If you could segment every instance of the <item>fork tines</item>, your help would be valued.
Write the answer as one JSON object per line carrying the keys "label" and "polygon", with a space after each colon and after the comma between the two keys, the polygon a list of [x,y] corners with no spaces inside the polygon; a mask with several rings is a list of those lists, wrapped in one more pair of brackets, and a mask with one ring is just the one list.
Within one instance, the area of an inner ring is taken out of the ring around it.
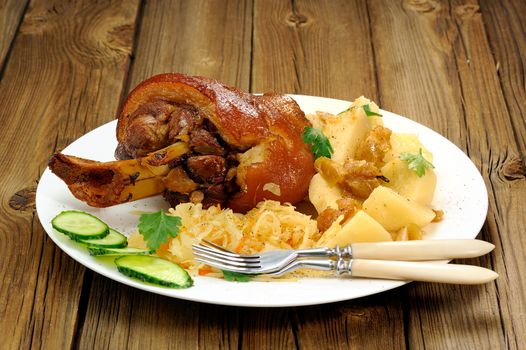
{"label": "fork tines", "polygon": [[260,260],[256,257],[252,257],[246,258],[231,252],[224,252],[224,251],[202,245],[194,244],[192,246],[196,260],[219,268],[232,270],[234,268],[240,272],[246,272],[245,269],[256,269],[261,267]]}

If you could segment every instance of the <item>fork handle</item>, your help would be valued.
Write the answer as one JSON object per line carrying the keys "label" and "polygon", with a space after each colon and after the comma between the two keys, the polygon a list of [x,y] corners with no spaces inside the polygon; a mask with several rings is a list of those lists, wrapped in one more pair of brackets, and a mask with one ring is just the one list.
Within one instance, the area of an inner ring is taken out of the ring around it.
{"label": "fork handle", "polygon": [[493,250],[495,246],[491,243],[480,240],[470,239],[453,239],[451,240],[420,240],[389,242],[363,243],[355,243],[351,245],[352,257],[360,259],[395,260],[415,261],[422,260],[436,260],[477,257],[488,253]]}
{"label": "fork handle", "polygon": [[370,260],[352,259],[350,266],[351,276],[358,277],[379,278],[383,279],[406,280],[443,283],[464,284],[480,284],[489,282],[497,278],[498,274],[491,270],[477,266],[467,265],[417,262],[374,260]]}

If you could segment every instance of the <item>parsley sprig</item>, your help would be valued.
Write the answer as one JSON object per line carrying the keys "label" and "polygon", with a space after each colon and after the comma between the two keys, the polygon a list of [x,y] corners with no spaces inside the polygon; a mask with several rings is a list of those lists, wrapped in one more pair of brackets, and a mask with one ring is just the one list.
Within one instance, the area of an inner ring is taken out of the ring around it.
{"label": "parsley sprig", "polygon": [[400,159],[407,162],[409,169],[414,171],[420,178],[425,174],[426,170],[430,168],[434,168],[433,164],[424,158],[421,147],[418,154],[413,154],[405,152],[400,154]]}
{"label": "parsley sprig", "polygon": [[162,244],[167,242],[169,237],[175,238],[178,234],[181,223],[181,217],[166,215],[164,211],[160,209],[160,211],[147,214],[141,214],[138,227],[140,233],[144,238],[149,248],[157,250],[160,246]]}
{"label": "parsley sprig", "polygon": [[377,116],[382,117],[382,115],[378,113],[374,112],[370,110],[370,105],[368,104],[366,104],[362,106],[365,113],[367,117]]}
{"label": "parsley sprig", "polygon": [[332,147],[328,138],[324,135],[322,131],[313,127],[305,127],[302,135],[302,139],[304,143],[311,146],[311,151],[316,159],[320,157],[325,157],[330,158],[334,151]]}
{"label": "parsley sprig", "polygon": [[234,272],[223,270],[222,270],[224,278],[226,281],[249,282],[255,275],[244,274],[242,273]]}

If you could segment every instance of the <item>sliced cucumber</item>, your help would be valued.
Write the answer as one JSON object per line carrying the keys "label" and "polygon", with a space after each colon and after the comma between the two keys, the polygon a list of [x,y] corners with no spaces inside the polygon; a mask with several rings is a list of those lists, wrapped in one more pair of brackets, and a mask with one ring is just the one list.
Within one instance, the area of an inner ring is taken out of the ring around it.
{"label": "sliced cucumber", "polygon": [[148,250],[136,248],[129,247],[123,248],[114,248],[94,246],[88,246],[88,248],[90,255],[97,256],[110,256],[133,255],[145,255],[154,254],[156,250]]}
{"label": "sliced cucumber", "polygon": [[193,281],[188,272],[175,263],[155,257],[149,256],[123,256],[116,259],[115,262],[120,272],[127,276],[151,283],[163,286],[175,288],[187,288],[193,286]]}
{"label": "sliced cucumber", "polygon": [[73,240],[99,239],[108,235],[109,231],[109,226],[96,217],[90,214],[80,211],[70,210],[68,211],[64,211],[53,218],[51,222],[54,229],[67,235]]}
{"label": "sliced cucumber", "polygon": [[108,235],[100,239],[95,239],[81,240],[82,243],[87,243],[90,247],[115,248],[122,248],[126,247],[128,243],[126,236],[110,228]]}

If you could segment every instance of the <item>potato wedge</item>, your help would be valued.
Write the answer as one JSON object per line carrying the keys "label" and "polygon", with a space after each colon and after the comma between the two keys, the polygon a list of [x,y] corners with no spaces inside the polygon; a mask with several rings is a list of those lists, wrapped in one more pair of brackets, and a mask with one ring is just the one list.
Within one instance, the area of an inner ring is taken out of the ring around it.
{"label": "potato wedge", "polygon": [[429,205],[432,201],[437,181],[435,173],[432,169],[426,169],[424,176],[420,177],[413,171],[408,168],[407,163],[398,158],[394,158],[384,165],[381,170],[382,175],[389,179],[389,182],[385,184],[385,186],[391,188],[403,196],[422,205]]}
{"label": "potato wedge", "polygon": [[331,159],[337,163],[342,164],[349,158],[353,158],[358,146],[366,137],[372,128],[372,125],[363,111],[352,109],[339,115],[330,117],[325,119],[325,124],[323,130],[324,134],[328,137],[334,150],[334,152]]}
{"label": "potato wedge", "polygon": [[425,206],[402,196],[390,188],[384,186],[380,186],[373,190],[369,197],[363,204],[363,210],[382,225],[387,231],[396,231],[409,224],[412,223],[422,227],[430,223],[435,218],[435,213],[430,209]]}
{"label": "potato wedge", "polygon": [[342,192],[337,185],[332,185],[327,182],[320,174],[315,174],[311,180],[309,188],[309,199],[316,209],[317,212],[320,213],[324,210],[329,207],[336,209],[338,209],[337,201],[343,197]]}
{"label": "potato wedge", "polygon": [[362,210],[359,211],[349,220],[342,226],[336,222],[324,233],[318,242],[319,246],[335,247],[337,245],[342,247],[352,243],[363,242],[368,242],[391,241],[392,238],[389,232],[384,229],[381,225],[365,212]]}

